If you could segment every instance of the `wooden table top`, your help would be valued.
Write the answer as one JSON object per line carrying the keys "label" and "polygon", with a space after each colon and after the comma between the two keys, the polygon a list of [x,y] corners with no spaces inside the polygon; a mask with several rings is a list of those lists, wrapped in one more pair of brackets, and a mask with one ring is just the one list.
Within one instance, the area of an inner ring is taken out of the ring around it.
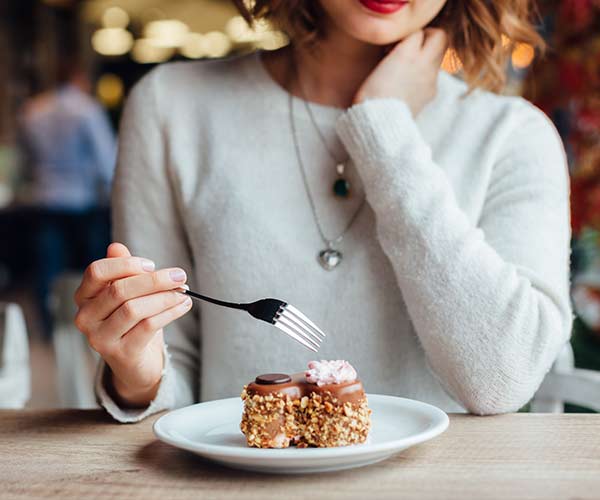
{"label": "wooden table top", "polygon": [[561,498],[600,499],[600,415],[584,414],[557,415],[541,414],[517,414],[489,417],[451,415],[449,430],[433,440],[405,451],[386,461],[360,469],[306,476],[279,476],[237,471],[216,465],[156,440],[151,428],[156,416],[138,424],[123,425],[115,423],[100,410],[11,411],[0,411],[0,498],[77,498],[90,497],[139,499],[162,498],[244,499],[313,498],[349,499],[356,498],[375,500],[386,498],[454,498],[471,499],[499,498],[556,499]]}

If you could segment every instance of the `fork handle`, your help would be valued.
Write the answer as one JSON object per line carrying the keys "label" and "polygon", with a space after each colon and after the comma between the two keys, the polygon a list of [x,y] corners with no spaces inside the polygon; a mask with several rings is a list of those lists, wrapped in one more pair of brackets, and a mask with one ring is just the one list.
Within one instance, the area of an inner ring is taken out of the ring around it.
{"label": "fork handle", "polygon": [[240,309],[243,310],[247,310],[247,305],[245,304],[235,303],[224,301],[206,296],[200,294],[186,289],[180,289],[181,293],[188,295],[196,299],[206,301],[218,305],[230,308]]}

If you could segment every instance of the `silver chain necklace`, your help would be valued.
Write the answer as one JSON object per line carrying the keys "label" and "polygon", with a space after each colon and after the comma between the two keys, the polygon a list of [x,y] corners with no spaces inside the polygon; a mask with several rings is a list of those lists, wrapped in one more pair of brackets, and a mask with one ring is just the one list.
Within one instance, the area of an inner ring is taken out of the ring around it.
{"label": "silver chain necklace", "polygon": [[306,110],[313,125],[323,145],[336,167],[337,178],[334,182],[332,189],[335,196],[342,198],[349,198],[351,185],[344,175],[349,158],[348,156],[340,162],[329,146],[314,116],[299,74],[297,70],[298,66],[295,53],[292,48],[291,54],[293,73],[296,81]]}
{"label": "silver chain necklace", "polygon": [[301,80],[297,75],[298,86],[304,103],[305,108],[314,127],[324,147],[336,166],[337,178],[332,187],[333,193],[337,196],[343,198],[349,197],[351,187],[349,182],[344,176],[349,157],[341,161],[338,159],[329,146],[313,114],[312,109],[304,91]]}
{"label": "silver chain necklace", "polygon": [[340,264],[343,258],[343,253],[334,247],[342,241],[344,236],[356,219],[365,203],[366,198],[363,199],[343,230],[336,238],[328,238],[324,233],[318,214],[314,200],[309,187],[305,168],[300,149],[295,122],[293,103],[293,95],[289,92],[289,110],[290,122],[295,151],[309,203],[317,229],[322,240],[326,247],[318,253],[317,257],[320,264],[325,270],[332,270]]}

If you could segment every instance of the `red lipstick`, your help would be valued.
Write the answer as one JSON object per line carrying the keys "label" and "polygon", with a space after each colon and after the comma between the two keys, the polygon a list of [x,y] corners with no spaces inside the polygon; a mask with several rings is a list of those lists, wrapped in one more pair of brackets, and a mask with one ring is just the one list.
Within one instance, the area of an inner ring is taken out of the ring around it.
{"label": "red lipstick", "polygon": [[370,10],[382,14],[390,14],[396,12],[407,4],[409,3],[405,0],[359,0],[361,4]]}

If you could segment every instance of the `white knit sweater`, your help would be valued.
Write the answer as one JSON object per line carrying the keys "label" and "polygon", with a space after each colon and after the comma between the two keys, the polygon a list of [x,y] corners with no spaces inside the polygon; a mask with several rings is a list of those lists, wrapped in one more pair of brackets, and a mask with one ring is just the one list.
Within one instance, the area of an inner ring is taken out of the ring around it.
{"label": "white knit sweater", "polygon": [[[368,392],[397,395],[429,402],[449,411],[470,411],[482,414],[515,411],[530,399],[570,334],[568,178],[561,141],[549,120],[526,100],[477,91],[467,95],[464,83],[440,72],[437,97],[414,120],[406,104],[396,99],[373,99],[344,110],[314,104],[314,115],[337,157],[351,156],[349,177],[355,193],[347,200],[336,199],[330,192],[337,173],[299,98],[293,99],[300,143],[308,179],[327,236],[338,236],[365,192],[368,202],[342,242],[343,262],[334,271],[324,271],[315,258],[322,246],[308,202],[293,147],[286,91],[271,79],[257,54],[230,59],[163,65],[144,78],[131,93],[123,118],[114,195],[115,239],[129,245],[135,254],[151,258],[160,266],[181,266],[188,271],[190,288],[212,296],[241,303],[267,297],[283,298],[303,311],[328,333],[318,358],[349,360],[356,368]],[[243,385],[262,372],[293,372],[302,370],[313,355],[273,327],[239,311],[196,303],[192,312],[165,329],[167,348],[166,366],[156,399],[144,410],[121,409],[110,399],[102,384],[103,367],[99,370],[97,392],[102,405],[119,421],[136,421],[160,410],[239,394]]]}

